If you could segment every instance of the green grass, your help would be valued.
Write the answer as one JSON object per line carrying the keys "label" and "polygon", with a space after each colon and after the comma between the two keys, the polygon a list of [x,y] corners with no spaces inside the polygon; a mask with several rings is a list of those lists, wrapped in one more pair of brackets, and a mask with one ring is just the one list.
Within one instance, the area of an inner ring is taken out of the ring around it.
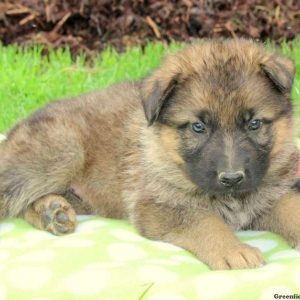
{"label": "green grass", "polygon": [[[159,43],[154,44],[149,44],[143,51],[139,48],[133,48],[122,54],[117,53],[111,49],[108,49],[103,52],[91,62],[87,63],[84,55],[80,55],[73,61],[69,51],[61,49],[55,52],[53,51],[46,57],[42,55],[42,48],[38,47],[22,50],[13,46],[6,47],[0,46],[0,132],[4,132],[18,120],[26,116],[31,112],[49,101],[68,96],[72,96],[97,89],[105,87],[113,83],[124,80],[141,78],[158,65],[165,53],[179,49],[183,45],[177,44],[173,44],[167,47]],[[300,114],[300,39],[294,41],[291,48],[286,43],[281,46],[283,53],[289,55],[296,61],[297,69],[297,74],[293,91],[293,95],[297,109],[298,117]]]}

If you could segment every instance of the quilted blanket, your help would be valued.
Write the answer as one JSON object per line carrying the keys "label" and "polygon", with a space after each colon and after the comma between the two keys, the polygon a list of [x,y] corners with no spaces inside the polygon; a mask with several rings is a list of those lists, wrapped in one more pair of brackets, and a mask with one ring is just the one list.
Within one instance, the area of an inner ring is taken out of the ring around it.
{"label": "quilted blanket", "polygon": [[186,251],[170,244],[148,240],[140,236],[127,222],[91,216],[78,216],[79,224],[75,233],[60,237],[33,228],[23,220],[15,219],[4,220],[0,227],[0,299],[56,300],[91,299],[103,300],[122,299],[174,300],[225,299],[231,300],[238,299],[274,299],[274,295],[292,295],[300,292],[300,252],[292,249],[280,237],[268,232],[245,231],[236,233],[240,240],[250,245],[258,247],[263,253],[267,264],[260,268],[250,270],[218,271],[211,271],[202,263]]}

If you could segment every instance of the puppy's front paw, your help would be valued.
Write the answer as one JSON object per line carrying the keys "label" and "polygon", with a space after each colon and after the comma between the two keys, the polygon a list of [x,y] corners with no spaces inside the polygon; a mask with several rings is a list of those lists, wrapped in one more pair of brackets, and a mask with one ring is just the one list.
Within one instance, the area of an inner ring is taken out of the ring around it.
{"label": "puppy's front paw", "polygon": [[233,245],[226,249],[219,249],[219,253],[215,253],[214,257],[210,257],[207,263],[213,270],[228,269],[235,269],[256,268],[264,265],[264,259],[260,250],[254,247],[241,243],[237,244]]}

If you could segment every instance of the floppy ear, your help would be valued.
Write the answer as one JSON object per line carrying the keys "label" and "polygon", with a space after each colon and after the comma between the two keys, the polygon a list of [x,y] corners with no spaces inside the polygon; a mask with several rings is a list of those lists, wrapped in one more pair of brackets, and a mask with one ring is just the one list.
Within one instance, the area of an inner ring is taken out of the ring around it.
{"label": "floppy ear", "polygon": [[[168,54],[164,59],[161,65],[149,76],[142,81],[140,88],[140,94],[146,118],[149,127],[156,121],[163,118],[178,89],[192,74],[196,72],[194,65],[195,59],[199,59],[199,52],[194,51],[191,46],[190,50],[183,50],[172,54]],[[193,62],[193,57],[196,57]]]}
{"label": "floppy ear", "polygon": [[142,101],[145,114],[146,118],[148,122],[148,126],[150,126],[158,119],[162,112],[167,106],[169,101],[174,93],[176,88],[178,84],[179,75],[170,76],[166,78],[166,73],[164,77],[155,76],[159,74],[154,74],[154,76],[144,80],[141,91],[142,95]]}
{"label": "floppy ear", "polygon": [[276,56],[272,56],[265,62],[260,64],[260,67],[276,89],[282,93],[290,93],[292,88],[295,72],[295,67],[293,61],[285,57]]}

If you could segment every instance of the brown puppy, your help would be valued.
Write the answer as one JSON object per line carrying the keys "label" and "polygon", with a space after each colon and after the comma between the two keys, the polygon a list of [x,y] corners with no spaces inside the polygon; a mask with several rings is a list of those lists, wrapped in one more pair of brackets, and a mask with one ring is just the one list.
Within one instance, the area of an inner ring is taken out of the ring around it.
{"label": "brown puppy", "polygon": [[300,246],[300,194],[292,191],[291,187],[295,179],[297,154],[293,110],[290,95],[294,74],[294,65],[289,59],[273,54],[253,42],[244,40],[220,40],[199,43],[167,58],[160,68],[141,82],[126,83],[68,100],[52,103],[16,125],[8,134],[7,140],[0,144],[0,211],[2,216],[21,216],[37,227],[58,234],[62,234],[73,231],[75,226],[75,213],[94,213],[113,218],[128,218],[145,237],[169,242],[189,250],[213,269],[248,268],[260,266],[264,260],[259,250],[242,243],[233,235],[233,230],[245,229],[270,230],[283,236],[293,246]]}

